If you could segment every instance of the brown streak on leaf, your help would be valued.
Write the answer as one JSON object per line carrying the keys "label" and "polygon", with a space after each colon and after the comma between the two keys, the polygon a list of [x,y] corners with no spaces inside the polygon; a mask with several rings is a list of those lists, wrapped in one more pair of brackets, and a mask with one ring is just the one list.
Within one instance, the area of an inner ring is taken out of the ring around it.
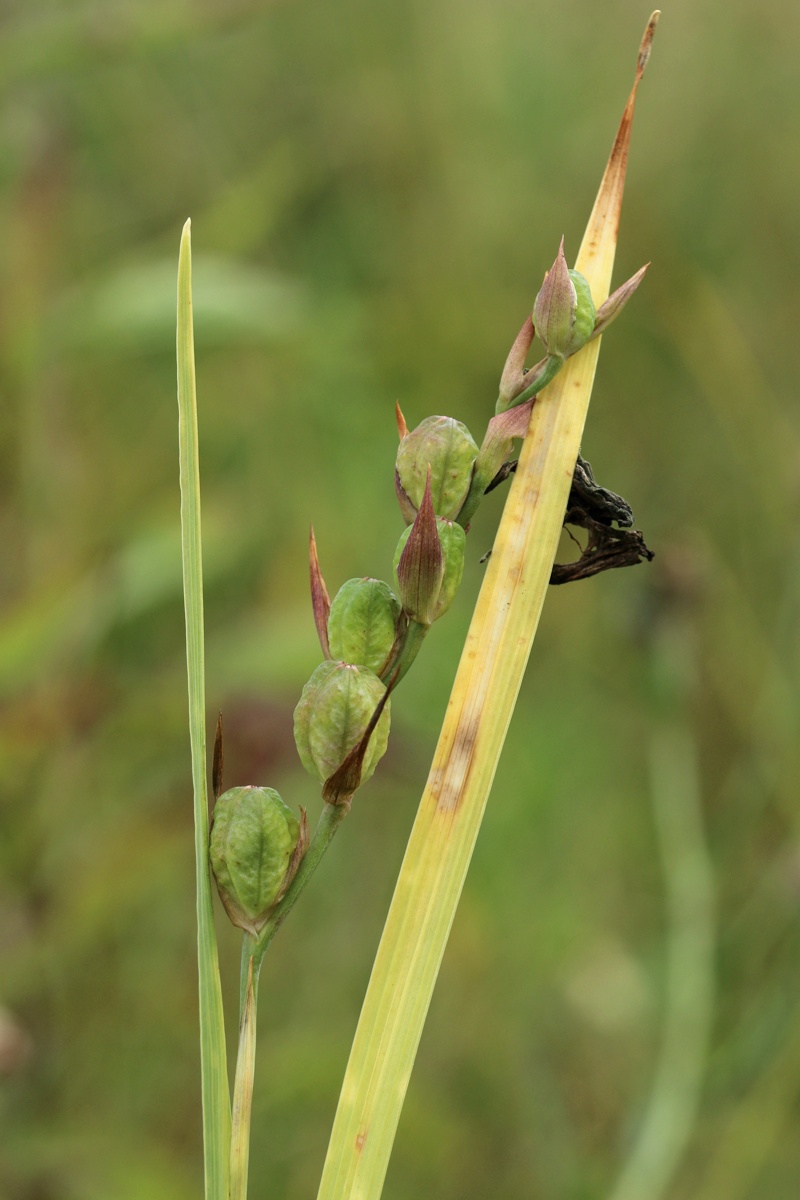
{"label": "brown streak on leaf", "polygon": [[443,766],[440,779],[432,783],[432,792],[436,799],[438,811],[455,814],[459,807],[468,781],[474,758],[477,737],[480,726],[479,715],[460,725],[446,762]]}

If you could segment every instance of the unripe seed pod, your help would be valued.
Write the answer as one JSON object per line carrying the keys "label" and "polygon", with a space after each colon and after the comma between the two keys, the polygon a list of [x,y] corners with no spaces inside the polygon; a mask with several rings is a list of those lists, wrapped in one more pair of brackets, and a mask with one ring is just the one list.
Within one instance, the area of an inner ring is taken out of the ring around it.
{"label": "unripe seed pod", "polygon": [[422,501],[429,465],[431,469],[431,495],[436,515],[451,520],[456,519],[469,490],[474,462],[478,453],[478,447],[465,425],[455,419],[443,416],[430,416],[400,441],[396,461],[396,481],[401,510],[407,523],[411,523]]}
{"label": "unripe seed pod", "polygon": [[[319,665],[305,686],[294,714],[294,735],[300,759],[310,774],[324,783],[334,774],[361,739],[386,689],[380,679],[368,668],[335,661],[326,661]],[[363,760],[360,780],[363,784],[371,776],[387,747],[390,723],[390,707],[388,701],[372,734]]]}
{"label": "unripe seed pod", "polygon": [[254,934],[263,926],[271,910],[286,890],[297,864],[293,859],[300,835],[300,822],[274,789],[258,787],[235,787],[221,795],[215,805],[209,845],[210,862],[220,896],[231,920],[237,926]]}
{"label": "unripe seed pod", "polygon": [[[436,620],[448,610],[460,585],[463,574],[466,535],[462,526],[454,522],[438,517],[436,523],[444,566],[444,570],[437,596],[431,600],[425,615],[429,620],[423,618],[422,614],[411,612],[407,613],[411,618],[425,624],[429,624]],[[400,558],[411,533],[411,528],[406,528],[400,537],[394,558],[394,569],[397,574]]]}
{"label": "unripe seed pod", "polygon": [[328,633],[331,658],[369,668],[377,676],[386,663],[395,642],[398,621],[401,615],[401,605],[387,583],[373,578],[361,578],[348,580],[338,592],[331,606],[328,622]]}
{"label": "unripe seed pod", "polygon": [[576,297],[576,304],[573,328],[573,343],[576,350],[582,347],[590,338],[594,330],[596,318],[596,310],[588,281],[580,272],[570,268],[569,275],[575,289]]}
{"label": "unripe seed pod", "polygon": [[463,527],[459,524],[440,518],[438,525],[445,566],[444,577],[435,615],[436,620],[449,609],[461,583],[464,568],[466,535]]}

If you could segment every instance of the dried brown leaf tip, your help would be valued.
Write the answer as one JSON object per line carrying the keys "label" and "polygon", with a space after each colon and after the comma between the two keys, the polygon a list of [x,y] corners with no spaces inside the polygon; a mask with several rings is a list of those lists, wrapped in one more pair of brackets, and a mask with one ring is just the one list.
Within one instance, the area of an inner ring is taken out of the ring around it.
{"label": "dried brown leaf tip", "polygon": [[638,83],[642,76],[649,60],[654,36],[657,24],[661,14],[660,10],[654,10],[650,18],[641,42],[637,61],[636,82]]}
{"label": "dried brown leaf tip", "polygon": [[[632,126],[638,87],[649,59],[653,39],[660,14],[660,10],[655,10],[648,21],[639,48],[634,80],[614,141],[584,237],[578,262],[579,267],[589,278],[594,289],[607,288],[610,279],[620,220]],[[601,293],[607,296],[607,289]]]}
{"label": "dried brown leaf tip", "polygon": [[396,420],[399,438],[401,442],[408,434],[408,427],[404,415],[398,402],[396,402],[395,409]]}
{"label": "dried brown leaf tip", "polygon": [[313,525],[310,531],[309,553],[310,567],[310,583],[314,620],[323,653],[326,658],[330,658],[330,654],[328,634],[328,622],[331,604],[328,592],[320,569]]}

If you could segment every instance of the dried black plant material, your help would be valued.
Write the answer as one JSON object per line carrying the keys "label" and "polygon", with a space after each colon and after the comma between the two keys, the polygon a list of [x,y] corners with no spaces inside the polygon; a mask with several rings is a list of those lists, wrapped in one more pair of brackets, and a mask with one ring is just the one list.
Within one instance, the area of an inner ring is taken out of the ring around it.
{"label": "dried black plant material", "polygon": [[[554,585],[583,579],[610,569],[635,565],[642,561],[652,561],[654,554],[647,546],[641,531],[634,529],[634,517],[631,507],[624,498],[597,483],[589,462],[579,456],[574,471],[564,522],[565,526],[587,530],[588,539],[579,559],[572,563],[554,564],[550,581]],[[505,462],[486,489],[487,493],[502,483],[516,470],[517,460]]]}

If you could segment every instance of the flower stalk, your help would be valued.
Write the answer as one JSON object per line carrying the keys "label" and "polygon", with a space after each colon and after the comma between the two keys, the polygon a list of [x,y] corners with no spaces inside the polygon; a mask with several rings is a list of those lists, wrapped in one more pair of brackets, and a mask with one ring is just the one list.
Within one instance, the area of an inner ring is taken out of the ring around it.
{"label": "flower stalk", "polygon": [[[380,1196],[397,1125],[434,986],[548,586],[591,393],[600,345],[598,336],[580,349],[534,403],[529,428],[457,673],[444,724],[403,863],[370,980],[342,1088],[317,1200],[376,1200]],[[636,94],[649,54],[658,12],[650,19],[640,47],[635,78],[575,265],[588,281],[596,304],[609,296]]]}
{"label": "flower stalk", "polygon": [[246,1200],[247,1196],[250,1133],[256,1050],[258,977],[260,966],[254,970],[254,956],[251,952],[247,961],[247,974],[240,1016],[239,1043],[234,1084],[230,1152],[230,1189],[229,1200]]}

